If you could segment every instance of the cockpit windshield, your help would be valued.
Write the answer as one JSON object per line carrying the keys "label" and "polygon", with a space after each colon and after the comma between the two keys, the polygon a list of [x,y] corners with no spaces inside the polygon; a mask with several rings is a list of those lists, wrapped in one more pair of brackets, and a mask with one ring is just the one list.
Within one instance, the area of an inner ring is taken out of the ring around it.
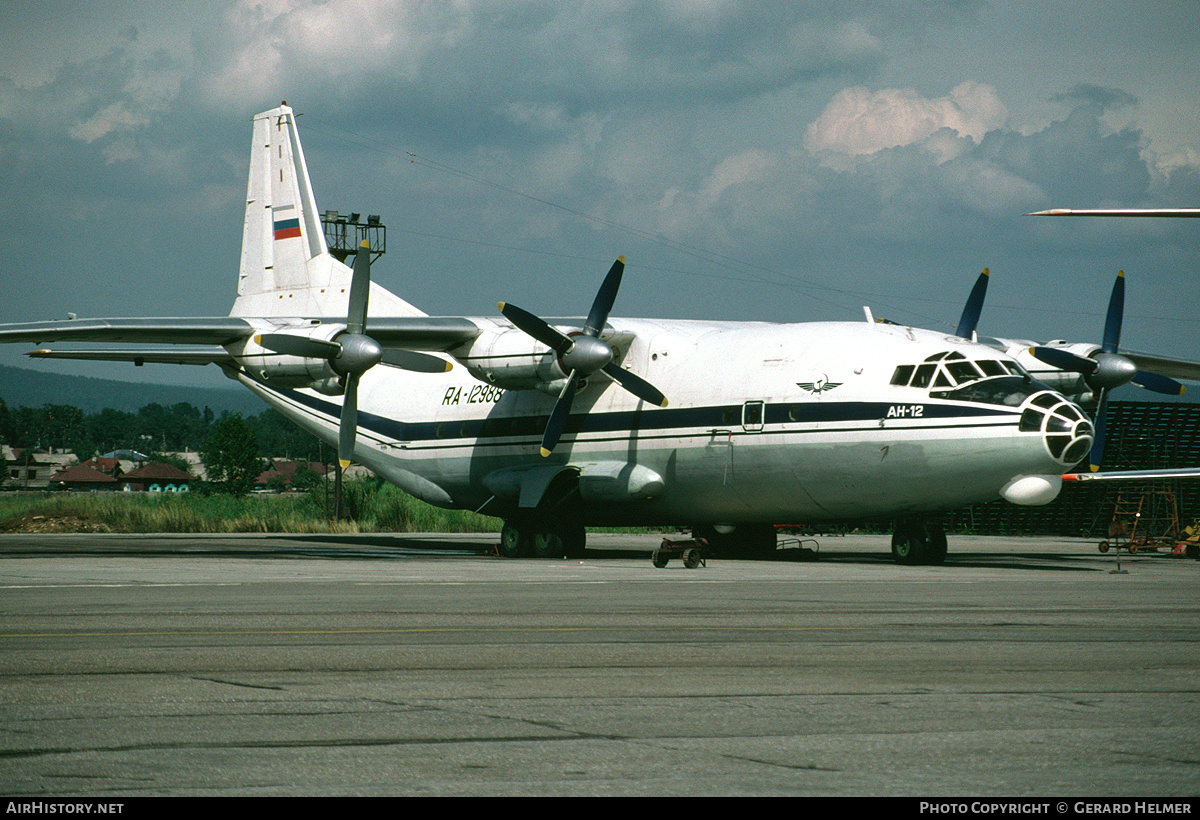
{"label": "cockpit windshield", "polygon": [[1045,388],[1033,381],[1031,376],[1015,362],[996,359],[968,359],[958,351],[945,351],[931,356],[919,364],[900,365],[894,370],[891,385],[931,389],[930,397],[994,404],[1017,406],[1032,393]]}
{"label": "cockpit windshield", "polygon": [[1030,379],[1020,378],[1013,376],[1005,376],[978,380],[957,388],[940,391],[931,391],[930,396],[934,398],[1018,407],[1032,394],[1046,390],[1046,386]]}

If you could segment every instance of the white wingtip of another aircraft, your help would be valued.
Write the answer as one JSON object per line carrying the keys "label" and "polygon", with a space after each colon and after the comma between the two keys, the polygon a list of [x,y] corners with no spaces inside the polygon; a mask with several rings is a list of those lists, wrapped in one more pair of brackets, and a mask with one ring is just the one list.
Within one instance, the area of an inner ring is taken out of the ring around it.
{"label": "white wingtip of another aircraft", "polygon": [[1171,217],[1200,218],[1200,208],[1160,209],[1073,209],[1057,208],[1025,214],[1031,216],[1091,216],[1114,217]]}

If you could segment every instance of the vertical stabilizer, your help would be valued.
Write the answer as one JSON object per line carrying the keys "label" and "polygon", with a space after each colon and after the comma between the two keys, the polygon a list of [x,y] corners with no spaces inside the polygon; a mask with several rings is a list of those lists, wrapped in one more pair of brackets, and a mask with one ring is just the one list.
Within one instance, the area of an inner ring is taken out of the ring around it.
{"label": "vertical stabilizer", "polygon": [[[285,104],[254,117],[238,294],[231,316],[346,316],[352,270],[329,255],[292,109]],[[423,315],[420,311],[372,282],[370,303],[375,315]]]}

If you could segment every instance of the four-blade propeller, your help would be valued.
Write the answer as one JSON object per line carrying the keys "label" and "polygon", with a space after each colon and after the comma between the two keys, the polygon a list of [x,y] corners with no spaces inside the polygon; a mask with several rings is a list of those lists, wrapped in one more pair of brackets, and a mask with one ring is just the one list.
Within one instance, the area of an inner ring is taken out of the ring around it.
{"label": "four-blade propeller", "polygon": [[380,362],[411,371],[426,373],[444,373],[452,366],[445,359],[422,353],[400,349],[385,349],[367,333],[367,319],[370,288],[370,248],[365,239],[356,252],[353,265],[345,330],[330,341],[282,332],[258,335],[255,340],[258,344],[277,353],[307,358],[328,360],[330,367],[343,380],[344,397],[339,424],[338,458],[343,471],[352,460],[357,428],[357,396],[359,381],[365,372]]}
{"label": "four-blade propeller", "polygon": [[1095,419],[1095,433],[1089,464],[1092,471],[1099,469],[1104,447],[1107,395],[1110,390],[1130,382],[1152,391],[1172,395],[1181,395],[1184,391],[1183,385],[1173,379],[1158,374],[1139,370],[1134,362],[1118,353],[1124,305],[1125,282],[1124,273],[1119,271],[1109,301],[1101,349],[1087,358],[1062,349],[1038,346],[1030,349],[1031,355],[1054,367],[1083,375],[1084,381],[1096,393],[1098,402]]}
{"label": "four-blade propeller", "polygon": [[617,294],[626,261],[622,255],[613,264],[596,296],[581,333],[566,335],[535,315],[510,303],[498,302],[498,309],[513,325],[552,349],[558,356],[567,379],[550,416],[542,438],[541,456],[549,456],[564,431],[573,401],[580,382],[597,371],[602,371],[632,394],[652,405],[663,407],[667,405],[666,397],[649,383],[613,362],[614,352],[599,336],[605,325]]}
{"label": "four-blade propeller", "polygon": [[[338,458],[343,472],[352,460],[357,428],[357,396],[360,377],[368,370],[385,359],[385,352],[380,344],[366,333],[366,327],[370,286],[370,248],[365,240],[357,250],[354,261],[349,297],[346,331],[338,335],[334,341],[319,340],[284,332],[259,335],[256,339],[257,343],[278,353],[302,357],[327,359],[333,371],[340,376],[344,384],[344,396],[339,424]],[[444,371],[446,362],[440,360],[439,370]],[[393,353],[406,351],[388,351]]]}

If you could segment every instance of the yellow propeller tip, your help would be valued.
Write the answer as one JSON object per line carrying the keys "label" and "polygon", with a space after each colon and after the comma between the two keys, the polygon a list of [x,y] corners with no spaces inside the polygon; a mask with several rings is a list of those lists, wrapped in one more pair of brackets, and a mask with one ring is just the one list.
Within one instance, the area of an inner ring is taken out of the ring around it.
{"label": "yellow propeller tip", "polygon": [[369,249],[370,247],[369,242],[365,239],[360,243],[360,247]]}
{"label": "yellow propeller tip", "polygon": [[497,306],[500,311],[503,311],[505,307],[506,303],[502,301],[501,301],[497,303]]}
{"label": "yellow propeller tip", "polygon": [[626,258],[623,254],[618,257],[618,261],[625,265],[626,262]]}
{"label": "yellow propeller tip", "polygon": [[664,398],[660,406],[664,408],[668,406],[668,400]]}
{"label": "yellow propeller tip", "polygon": [[347,469],[350,466],[351,462],[347,460],[339,460],[339,463],[343,471]]}
{"label": "yellow propeller tip", "polygon": [[551,454],[551,450],[549,450],[543,447],[540,451],[542,457],[547,457]]}

